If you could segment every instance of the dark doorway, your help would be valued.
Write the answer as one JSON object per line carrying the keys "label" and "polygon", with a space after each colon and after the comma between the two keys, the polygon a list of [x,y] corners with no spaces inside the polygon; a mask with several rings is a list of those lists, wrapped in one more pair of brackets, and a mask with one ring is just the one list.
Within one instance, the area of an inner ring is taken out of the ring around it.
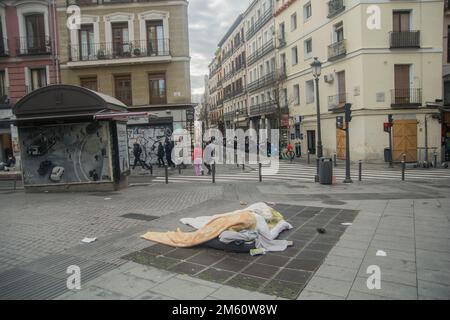
{"label": "dark doorway", "polygon": [[311,154],[316,154],[316,141],[315,130],[308,130],[307,133],[307,146],[310,153]]}

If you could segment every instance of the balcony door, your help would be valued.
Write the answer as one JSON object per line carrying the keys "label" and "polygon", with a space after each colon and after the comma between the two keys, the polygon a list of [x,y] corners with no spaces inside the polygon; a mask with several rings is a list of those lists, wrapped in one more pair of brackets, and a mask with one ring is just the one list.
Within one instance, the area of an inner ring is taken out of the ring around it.
{"label": "balcony door", "polygon": [[[26,33],[26,37],[25,41],[26,47],[28,53],[41,53],[46,52],[45,26],[44,15],[42,14],[31,14],[25,16]],[[24,44],[21,44],[22,49]]]}
{"label": "balcony door", "polygon": [[149,88],[150,90],[149,95],[150,105],[166,104],[167,103],[166,94],[166,84],[165,75],[163,74],[156,74],[152,75],[149,75]]}
{"label": "balcony door", "polygon": [[345,71],[341,71],[336,73],[337,77],[338,93],[338,103],[341,104],[345,104],[346,102],[346,90],[345,75]]}
{"label": "balcony door", "polygon": [[164,55],[167,50],[165,47],[164,38],[164,33],[163,22],[161,19],[156,21],[147,21],[146,23],[147,35],[147,39],[148,55]]}
{"label": "balcony door", "polygon": [[116,58],[124,57],[130,53],[129,37],[128,22],[121,22],[119,23],[113,23],[112,26],[113,56]]}
{"label": "balcony door", "polygon": [[393,31],[396,32],[405,32],[410,31],[410,12],[408,11],[394,11],[393,14]]}
{"label": "balcony door", "polygon": [[95,49],[94,38],[94,31],[93,26],[94,25],[91,24],[87,25],[81,25],[81,27],[79,31],[79,44],[80,60],[88,60],[96,55]]}
{"label": "balcony door", "polygon": [[131,76],[129,75],[125,75],[121,76],[115,76],[114,80],[115,82],[115,97],[126,105],[131,107],[132,103],[132,93],[131,80]]}
{"label": "balcony door", "polygon": [[394,92],[395,96],[395,104],[406,104],[410,102],[410,65],[395,65],[395,71],[394,69],[395,77],[395,88]]}

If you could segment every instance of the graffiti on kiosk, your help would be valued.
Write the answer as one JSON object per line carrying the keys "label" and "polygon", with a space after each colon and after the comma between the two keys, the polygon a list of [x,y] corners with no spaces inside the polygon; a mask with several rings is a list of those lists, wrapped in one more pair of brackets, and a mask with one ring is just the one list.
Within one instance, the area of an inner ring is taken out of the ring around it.
{"label": "graffiti on kiosk", "polygon": [[104,181],[111,181],[111,169],[109,151],[109,129],[107,123],[79,123],[36,127],[19,128],[19,134],[23,159],[24,181],[26,185],[69,183]]}

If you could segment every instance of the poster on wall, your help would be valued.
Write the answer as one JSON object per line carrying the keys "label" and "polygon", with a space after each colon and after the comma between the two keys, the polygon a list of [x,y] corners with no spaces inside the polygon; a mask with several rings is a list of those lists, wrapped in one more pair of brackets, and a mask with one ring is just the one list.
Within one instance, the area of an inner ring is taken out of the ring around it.
{"label": "poster on wall", "polygon": [[109,130],[108,123],[97,122],[99,123],[81,123],[19,128],[19,139],[21,148],[24,185],[37,185],[60,184],[93,182],[112,181]]}
{"label": "poster on wall", "polygon": [[142,151],[140,158],[142,160],[147,164],[156,164],[158,159],[157,155],[158,151],[158,146],[160,142],[164,147],[166,139],[171,139],[173,130],[172,124],[162,124],[160,125],[146,125],[128,126],[128,146],[130,162],[131,164],[135,164],[135,157],[133,153],[133,148],[136,143],[141,147]]}
{"label": "poster on wall", "polygon": [[117,132],[118,150],[120,165],[120,173],[123,174],[128,174],[130,170],[129,160],[128,145],[128,140],[127,125],[123,123],[116,123]]}

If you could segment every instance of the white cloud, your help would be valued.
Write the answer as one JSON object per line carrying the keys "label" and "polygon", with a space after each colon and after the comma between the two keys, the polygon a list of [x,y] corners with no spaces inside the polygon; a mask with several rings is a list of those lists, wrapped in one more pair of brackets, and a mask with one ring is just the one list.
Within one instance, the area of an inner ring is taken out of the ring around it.
{"label": "white cloud", "polygon": [[238,16],[241,13],[249,6],[249,0],[191,0],[189,3],[189,26],[191,58],[191,80],[192,94],[199,94],[203,93],[204,87],[204,75],[209,74],[208,65],[212,59],[217,48],[217,44],[222,38]]}

